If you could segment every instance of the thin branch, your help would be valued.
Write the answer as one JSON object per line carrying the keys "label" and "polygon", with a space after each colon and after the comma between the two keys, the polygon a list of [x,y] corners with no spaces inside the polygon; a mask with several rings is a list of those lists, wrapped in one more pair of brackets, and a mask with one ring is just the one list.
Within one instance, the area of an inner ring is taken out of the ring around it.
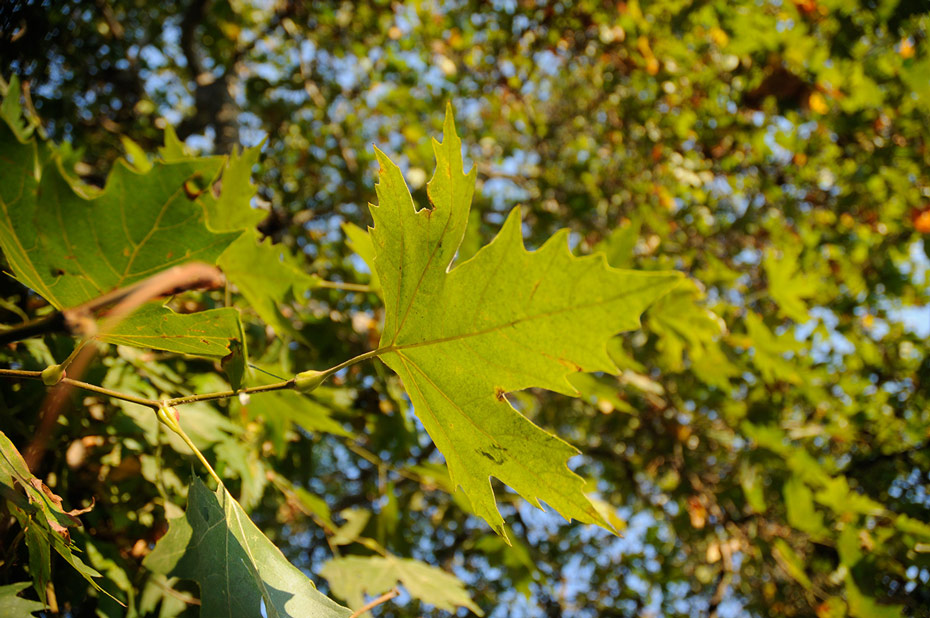
{"label": "thin branch", "polygon": [[70,378],[64,377],[60,382],[77,388],[105,395],[112,398],[118,399],[152,408],[157,411],[160,405],[158,401],[147,399],[124,393]]}
{"label": "thin branch", "polygon": [[[288,380],[271,384],[246,388],[235,391],[231,390],[199,394],[165,400],[164,404],[170,406],[176,406],[191,403],[231,398],[240,394],[248,394],[272,391],[294,389],[297,385],[297,377]],[[321,382],[326,380],[332,375],[343,369],[368,359],[376,357],[393,350],[393,347],[381,348],[359,355],[321,372]]]}
{"label": "thin branch", "polygon": [[317,283],[317,287],[349,291],[368,292],[372,291],[371,285],[358,284],[343,282],[322,280]]}
{"label": "thin branch", "polygon": [[[63,377],[60,382],[74,387],[104,395],[113,398],[139,404],[157,410],[160,405],[158,401],[138,397],[131,395],[66,377]],[[41,371],[32,371],[8,369],[0,369],[0,377],[23,378],[30,379],[41,380]]]}
{"label": "thin branch", "polygon": [[368,611],[398,596],[400,593],[398,588],[395,586],[392,590],[378,597],[357,610],[348,617],[350,618],[357,618]]}
{"label": "thin branch", "polygon": [[0,369],[0,376],[11,377],[17,377],[31,379],[41,379],[41,371],[18,370],[12,369]]}
{"label": "thin branch", "polygon": [[56,311],[50,315],[20,324],[0,333],[0,346],[53,332],[58,332],[67,330],[65,318],[62,312]]}
{"label": "thin branch", "polygon": [[291,389],[295,387],[295,379],[291,379],[286,381],[265,385],[240,389],[236,391],[231,390],[199,394],[169,399],[164,401],[164,404],[172,407],[190,403],[232,398],[240,394],[248,394],[272,391]]}
{"label": "thin branch", "polygon": [[[156,411],[163,406],[175,407],[183,404],[231,398],[239,395],[281,390],[296,389],[296,377],[288,380],[271,384],[246,388],[235,391],[231,390],[210,393],[198,394],[159,401],[139,397],[66,377],[63,377],[59,382],[78,388],[105,395],[109,397],[130,402],[149,407]],[[341,363],[322,372],[321,382],[341,370],[358,363],[394,350],[394,346],[387,346],[359,355]],[[0,377],[22,378],[42,380],[41,371],[18,370],[12,369],[0,369]]]}

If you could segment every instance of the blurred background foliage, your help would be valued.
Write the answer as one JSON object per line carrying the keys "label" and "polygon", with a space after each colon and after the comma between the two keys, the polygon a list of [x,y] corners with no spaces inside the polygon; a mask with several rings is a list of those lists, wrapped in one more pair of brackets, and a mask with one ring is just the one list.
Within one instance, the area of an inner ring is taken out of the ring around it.
{"label": "blurred background foliage", "polygon": [[[433,162],[428,137],[440,135],[444,101],[454,103],[467,157],[479,169],[476,202],[460,260],[491,238],[511,206],[525,204],[527,245],[538,246],[557,229],[568,226],[576,253],[604,250],[614,266],[684,271],[692,280],[648,311],[643,330],[616,338],[610,347],[621,375],[577,376],[578,399],[537,392],[518,395],[522,412],[583,450],[574,462],[623,531],[622,539],[542,513],[498,487],[515,547],[508,548],[449,491],[448,477],[394,376],[375,363],[357,366],[309,400],[291,400],[288,393],[199,406],[201,443],[259,526],[327,591],[319,566],[335,555],[372,555],[374,546],[454,571],[489,616],[930,616],[930,379],[927,236],[930,232],[930,15],[921,0],[659,0],[647,3],[493,1],[314,3],[281,0],[11,1],[0,6],[0,66],[20,77],[49,136],[72,146],[75,175],[99,186],[130,140],[153,153],[170,126],[193,152],[224,153],[264,142],[253,172],[258,191],[253,205],[268,211],[258,230],[292,253],[301,268],[331,280],[367,284],[371,275],[346,242],[352,225],[366,227],[376,171],[372,143],[394,155],[421,205]],[[191,465],[131,407],[82,394],[59,422],[35,472],[74,506],[97,498],[80,537],[88,562],[107,576],[105,587],[142,615],[196,614],[197,608],[141,568],[140,561],[184,503]],[[251,362],[279,375],[335,364],[376,344],[380,310],[377,294],[318,288],[282,299],[276,309],[294,327],[273,329],[245,309]],[[86,379],[132,393],[181,393],[222,388],[222,374],[208,361],[118,349],[99,362]],[[23,449],[38,425],[42,385],[3,383],[4,430]],[[53,578],[59,607],[74,617],[125,613],[64,567]],[[16,323],[37,310],[38,298],[5,277],[0,287],[4,323]],[[69,342],[49,337],[2,351],[41,368],[69,351]],[[21,580],[21,542],[3,525],[3,582]],[[434,611],[405,596],[374,611],[377,616],[420,616]],[[184,297],[188,311],[223,302],[205,294]]]}

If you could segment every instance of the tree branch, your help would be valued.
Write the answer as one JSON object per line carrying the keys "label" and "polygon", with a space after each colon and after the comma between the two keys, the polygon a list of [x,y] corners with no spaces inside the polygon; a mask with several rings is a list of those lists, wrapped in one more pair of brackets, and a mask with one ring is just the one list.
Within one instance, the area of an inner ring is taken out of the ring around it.
{"label": "tree branch", "polygon": [[224,284],[225,279],[217,268],[198,262],[193,262],[166,270],[136,283],[107,293],[76,307],[56,311],[49,315],[0,332],[0,345],[11,343],[33,337],[56,332],[62,332],[74,335],[93,335],[97,328],[93,325],[96,312],[110,306],[115,306],[106,317],[106,322],[99,330],[105,332],[107,327],[122,319],[142,304],[153,299],[195,289],[217,289]]}
{"label": "tree branch", "polygon": [[372,609],[398,596],[400,590],[396,587],[384,594],[383,594],[357,610],[348,617],[350,618],[357,618]]}

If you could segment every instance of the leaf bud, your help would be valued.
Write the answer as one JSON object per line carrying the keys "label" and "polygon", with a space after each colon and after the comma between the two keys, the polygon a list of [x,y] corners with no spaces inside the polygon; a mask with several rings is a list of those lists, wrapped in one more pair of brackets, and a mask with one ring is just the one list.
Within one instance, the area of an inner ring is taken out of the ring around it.
{"label": "leaf bud", "polygon": [[180,416],[177,408],[162,404],[157,411],[157,417],[173,431],[177,432],[180,426],[179,424]]}
{"label": "leaf bud", "polygon": [[295,386],[298,391],[307,393],[312,391],[319,387],[326,378],[329,375],[325,372],[310,370],[299,373],[295,378]]}
{"label": "leaf bud", "polygon": [[52,365],[41,371],[41,379],[46,386],[54,386],[58,384],[65,375],[65,369],[60,365]]}

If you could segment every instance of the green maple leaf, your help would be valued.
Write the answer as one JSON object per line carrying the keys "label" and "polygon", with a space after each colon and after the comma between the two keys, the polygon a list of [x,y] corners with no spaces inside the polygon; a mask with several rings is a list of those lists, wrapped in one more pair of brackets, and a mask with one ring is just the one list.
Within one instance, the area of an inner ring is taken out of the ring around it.
{"label": "green maple leaf", "polygon": [[0,586],[0,615],[5,616],[31,616],[34,612],[44,610],[46,606],[42,603],[22,598],[18,596],[19,593],[30,586],[32,582],[22,582],[4,586]]}
{"label": "green maple leaf", "polygon": [[610,268],[602,255],[576,258],[568,251],[566,229],[556,234],[537,251],[527,252],[522,243],[520,208],[513,209],[497,237],[467,261],[449,270],[467,225],[477,171],[464,174],[462,154],[450,107],[447,111],[443,143],[433,142],[438,165],[427,190],[433,208],[416,209],[399,169],[381,151],[376,151],[381,168],[377,192],[379,205],[371,207],[374,224],[371,234],[386,311],[379,357],[401,377],[418,416],[445,457],[453,484],[462,488],[477,513],[503,535],[503,521],[496,506],[489,477],[497,477],[537,507],[543,500],[566,518],[609,526],[584,494],[585,481],[569,470],[565,462],[579,451],[552,434],[539,428],[510,405],[506,393],[536,386],[573,396],[577,393],[566,378],[572,372],[617,372],[606,350],[606,340],[619,331],[638,328],[640,314],[679,280],[679,273],[626,271]]}
{"label": "green maple leaf", "polygon": [[[18,91],[7,93],[0,128],[0,244],[14,276],[59,309],[77,305],[180,264],[196,260],[213,263],[241,232],[216,233],[207,226],[209,216],[246,221],[263,216],[232,194],[242,189],[242,168],[253,163],[258,151],[249,150],[228,162],[229,190],[216,199],[209,187],[224,165],[224,157],[190,158],[150,163],[138,147],[131,148],[136,166],[119,160],[102,191],[83,186],[65,173],[63,157],[54,147],[36,140],[17,127]],[[118,327],[120,334],[102,338],[126,344],[208,356],[226,356],[235,352],[234,342],[242,340],[238,316],[232,309],[222,316],[180,316],[163,307],[141,311]],[[145,339],[125,336],[139,330],[159,331],[158,336]],[[185,337],[182,329],[189,328],[206,336]]]}
{"label": "green maple leaf", "polygon": [[261,242],[256,231],[248,231],[235,241],[220,258],[218,263],[230,281],[234,282],[241,293],[263,321],[280,333],[287,333],[299,342],[309,345],[306,339],[281,312],[280,307],[295,298],[301,298],[307,291],[316,287],[320,281],[319,277],[305,273],[285,246],[271,244],[270,239]]}
{"label": "green maple leaf", "polygon": [[224,160],[216,156],[172,163],[157,162],[148,173],[139,173],[122,160],[116,164],[103,190],[90,196],[75,187],[61,171],[57,156],[49,157],[36,171],[37,147],[35,140],[22,143],[15,139],[5,122],[0,124],[0,153],[14,162],[0,167],[0,243],[16,278],[59,308],[78,305],[109,291],[133,283],[175,265],[195,260],[212,263],[239,234],[215,234],[206,227],[204,199],[213,199],[199,188],[217,175]]}
{"label": "green maple leaf", "polygon": [[201,617],[252,617],[262,615],[262,603],[268,618],[285,616],[323,618],[344,618],[352,613],[318,591],[311,580],[288,561],[277,547],[258,529],[224,487],[220,486],[213,494],[199,479],[195,478],[190,489],[185,516],[171,521],[166,535],[160,539],[152,553],[142,563],[155,573],[197,581],[201,591]]}
{"label": "green maple leaf", "polygon": [[357,609],[365,604],[364,595],[380,595],[390,590],[400,582],[412,597],[446,611],[455,612],[457,607],[465,607],[479,616],[484,615],[480,608],[472,602],[461,580],[447,572],[418,560],[400,558],[388,555],[363,557],[353,556],[330,560],[322,568],[320,573],[329,583],[333,594],[346,600],[350,606]]}

